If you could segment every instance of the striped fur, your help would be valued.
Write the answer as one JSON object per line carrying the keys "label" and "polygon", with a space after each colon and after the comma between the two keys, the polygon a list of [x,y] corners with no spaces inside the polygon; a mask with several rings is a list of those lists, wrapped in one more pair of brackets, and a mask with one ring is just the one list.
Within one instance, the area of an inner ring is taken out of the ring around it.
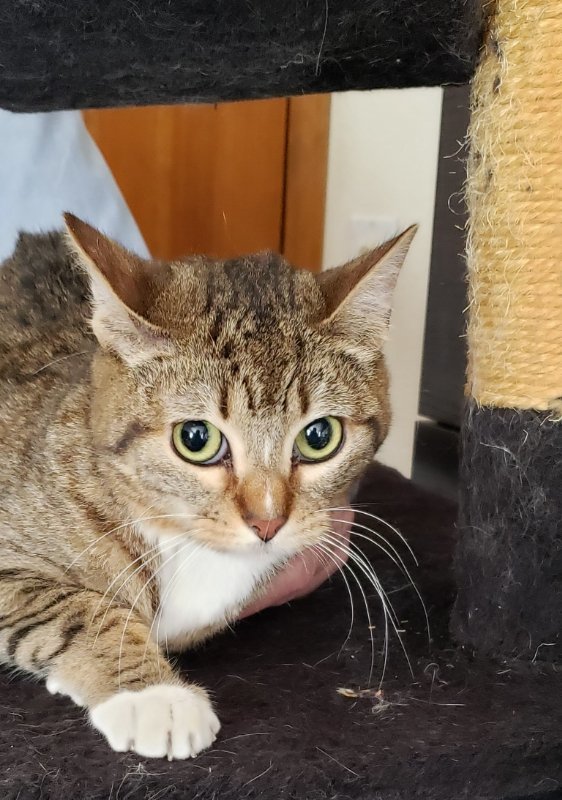
{"label": "striped fur", "polygon": [[[181,565],[182,545],[205,551],[206,591],[221,584],[220,569],[243,570],[252,558],[255,566],[211,618],[197,612],[198,626],[168,616],[165,624],[176,632],[165,643],[174,649],[189,647],[225,626],[288,558],[316,541],[329,523],[323,508],[340,503],[386,434],[389,422],[386,374],[381,353],[381,333],[388,311],[361,327],[345,307],[359,284],[384,267],[385,253],[374,254],[339,298],[337,284],[291,268],[278,256],[269,253],[225,263],[196,258],[171,264],[143,263],[79,221],[69,217],[73,243],[60,234],[22,237],[0,274],[0,430],[3,467],[0,476],[0,660],[45,679],[49,690],[63,692],[82,704],[115,749],[136,749],[140,754],[185,757],[210,744],[219,728],[204,690],[183,683],[168,661],[158,628],[173,578],[164,562]],[[189,418],[215,421],[231,442],[232,462],[206,469],[185,463],[174,454],[169,435],[174,423]],[[306,422],[329,413],[346,420],[346,441],[338,456],[321,465],[295,467],[290,458],[293,439]],[[246,513],[287,516],[289,521],[268,552],[242,519]],[[188,570],[182,576],[181,603],[196,605]],[[181,731],[172,733],[161,709],[166,706]],[[139,729],[120,729],[118,720],[128,713]],[[402,260],[410,240],[399,240],[393,251]],[[185,696],[189,713],[179,715],[176,698]],[[156,743],[147,734],[164,726]]]}

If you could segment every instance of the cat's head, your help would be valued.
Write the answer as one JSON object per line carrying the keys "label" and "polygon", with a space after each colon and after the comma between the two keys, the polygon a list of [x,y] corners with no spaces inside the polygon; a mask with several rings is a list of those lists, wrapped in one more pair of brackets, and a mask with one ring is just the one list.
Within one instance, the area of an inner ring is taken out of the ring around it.
{"label": "cat's head", "polygon": [[142,260],[70,214],[66,218],[71,245],[88,274],[93,300],[92,328],[100,346],[93,364],[93,445],[108,470],[114,470],[116,491],[128,512],[159,537],[188,536],[211,549],[243,553],[265,552],[272,561],[281,560],[317,541],[329,525],[329,510],[345,504],[350,488],[371,460],[386,435],[390,418],[387,377],[382,350],[388,325],[394,284],[416,229],[411,229],[349,264],[317,275],[292,268],[278,255],[267,253],[222,262],[196,257],[169,263]]}

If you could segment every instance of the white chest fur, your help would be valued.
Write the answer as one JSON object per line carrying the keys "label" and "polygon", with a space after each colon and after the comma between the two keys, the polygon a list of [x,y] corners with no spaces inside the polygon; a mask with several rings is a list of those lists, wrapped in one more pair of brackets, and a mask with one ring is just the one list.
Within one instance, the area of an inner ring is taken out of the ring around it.
{"label": "white chest fur", "polygon": [[197,544],[184,543],[172,548],[163,544],[163,565],[159,572],[160,610],[152,633],[159,642],[171,641],[184,635],[224,620],[230,610],[239,607],[247,600],[258,583],[273,568],[271,556],[265,553],[245,554],[216,552]]}

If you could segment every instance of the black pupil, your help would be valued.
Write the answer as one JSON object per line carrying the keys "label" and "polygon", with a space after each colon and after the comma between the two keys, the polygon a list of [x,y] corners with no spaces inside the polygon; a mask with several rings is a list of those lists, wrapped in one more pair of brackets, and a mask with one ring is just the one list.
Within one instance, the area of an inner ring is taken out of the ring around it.
{"label": "black pupil", "polygon": [[181,432],[181,439],[186,448],[192,452],[200,452],[205,446],[209,439],[209,432],[206,424],[202,421],[192,421],[183,424]]}
{"label": "black pupil", "polygon": [[327,419],[323,418],[311,423],[305,430],[305,437],[308,444],[313,450],[322,450],[329,444],[331,437],[332,429],[330,423]]}

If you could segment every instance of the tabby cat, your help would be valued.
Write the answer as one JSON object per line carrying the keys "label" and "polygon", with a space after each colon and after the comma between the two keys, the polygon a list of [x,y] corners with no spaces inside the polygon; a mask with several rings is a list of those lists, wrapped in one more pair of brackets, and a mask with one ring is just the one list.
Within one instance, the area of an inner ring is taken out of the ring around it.
{"label": "tabby cat", "polygon": [[14,254],[0,270],[0,662],[45,679],[48,691],[63,694],[87,709],[90,720],[116,751],[132,750],[145,757],[187,758],[213,743],[220,727],[207,693],[175,672],[164,654],[193,646],[228,625],[289,558],[321,540],[330,529],[330,508],[344,503],[349,489],[384,439],[389,423],[387,379],[382,352],[394,285],[415,228],[348,264],[318,275],[294,269],[272,252],[223,262],[197,257],[170,263],[142,260],[73,215],[65,215],[67,233],[21,236]]}

